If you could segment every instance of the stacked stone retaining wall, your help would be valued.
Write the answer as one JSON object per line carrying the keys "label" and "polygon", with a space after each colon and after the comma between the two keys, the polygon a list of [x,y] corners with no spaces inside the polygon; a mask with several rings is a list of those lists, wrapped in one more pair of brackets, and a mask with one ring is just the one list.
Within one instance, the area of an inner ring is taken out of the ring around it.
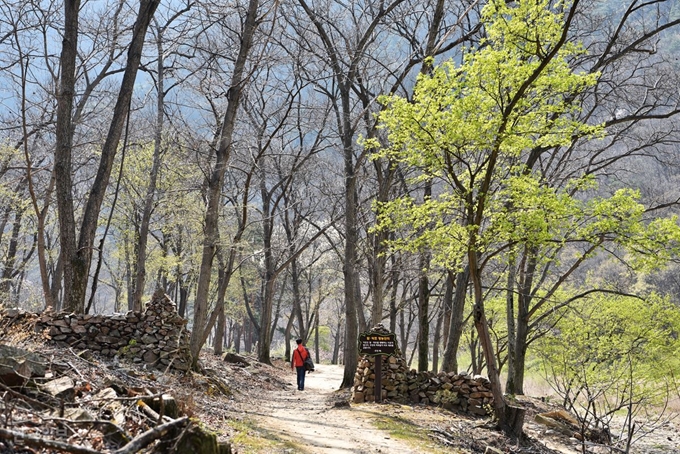
{"label": "stacked stone retaining wall", "polygon": [[175,305],[165,293],[157,291],[146,305],[143,312],[128,312],[124,314],[102,315],[78,314],[51,311],[47,310],[40,314],[31,314],[15,309],[4,310],[4,319],[25,320],[30,319],[34,323],[36,332],[41,333],[43,337],[62,346],[68,346],[78,349],[92,351],[108,357],[118,356],[131,359],[135,363],[144,364],[157,369],[169,368],[184,371],[189,369],[191,362],[189,343],[189,333],[185,328],[186,320],[177,313]]}
{"label": "stacked stone retaining wall", "polygon": [[[441,406],[450,410],[480,416],[490,414],[493,397],[489,381],[486,377],[444,372],[439,373],[410,371],[398,346],[392,356],[383,356],[381,367],[382,399],[405,403],[417,403]],[[362,356],[358,362],[352,393],[353,403],[375,402],[375,356]],[[390,335],[389,331],[380,324],[371,329],[371,333]]]}
{"label": "stacked stone retaining wall", "polygon": [[[381,369],[382,373],[382,398],[396,402],[409,403],[417,403],[441,406],[450,410],[479,416],[488,415],[493,399],[489,381],[486,377],[444,372],[437,373],[429,372],[419,372],[407,369],[403,357],[391,356],[384,359]],[[360,359],[355,377],[353,395],[353,403],[371,402],[375,401],[375,357],[364,356]]]}

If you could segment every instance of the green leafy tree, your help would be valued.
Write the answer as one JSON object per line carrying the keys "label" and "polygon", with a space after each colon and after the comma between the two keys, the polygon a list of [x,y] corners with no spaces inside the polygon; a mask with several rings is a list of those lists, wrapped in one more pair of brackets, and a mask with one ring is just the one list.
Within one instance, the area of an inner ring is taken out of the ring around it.
{"label": "green leafy tree", "polygon": [[615,414],[625,413],[625,423],[618,440],[627,453],[632,442],[654,429],[654,423],[661,421],[659,410],[669,399],[669,389],[677,389],[678,384],[673,382],[680,372],[680,332],[680,308],[654,295],[644,299],[600,294],[573,304],[549,336],[542,337],[537,348],[547,380],[569,410],[577,415],[583,434],[592,428],[608,428]]}
{"label": "green leafy tree", "polygon": [[[499,264],[509,263],[507,281],[508,368],[506,393],[522,395],[525,364],[529,346],[537,338],[545,334],[560,316],[563,310],[576,300],[598,292],[611,293],[614,289],[610,286],[587,284],[579,291],[563,296],[561,289],[569,284],[575,272],[601,251],[613,252],[632,269],[639,271],[658,269],[677,253],[680,240],[680,231],[675,217],[647,219],[649,212],[640,202],[640,192],[629,189],[621,189],[608,197],[592,197],[587,190],[594,189],[589,178],[574,180],[565,189],[560,190],[537,184],[537,180],[521,178],[509,178],[506,188],[500,191],[501,199],[511,201],[494,213],[492,226],[499,244],[486,255],[498,257]],[[505,246],[511,251],[503,256],[495,253]]]}
{"label": "green leafy tree", "polygon": [[419,204],[407,197],[381,205],[379,223],[382,228],[409,228],[410,235],[394,244],[406,249],[433,248],[433,262],[451,267],[468,262],[474,295],[473,319],[481,342],[494,395],[494,413],[504,431],[512,435],[520,435],[524,414],[507,407],[501,391],[495,357],[485,313],[482,285],[482,254],[497,237],[492,218],[494,211],[508,202],[497,197],[511,176],[518,175],[525,179],[538,178],[520,168],[522,154],[537,146],[552,147],[569,143],[574,136],[596,136],[600,127],[586,125],[574,119],[579,108],[567,99],[595,83],[597,75],[576,73],[569,65],[569,59],[583,51],[579,45],[568,41],[567,32],[574,13],[574,6],[565,14],[550,8],[549,2],[514,2],[492,1],[484,8],[482,17],[488,34],[478,50],[471,51],[460,66],[450,61],[435,68],[431,76],[419,77],[412,101],[396,96],[382,98],[386,108],[380,117],[392,146],[378,150],[377,155],[420,171],[417,181],[438,181],[437,192]]}

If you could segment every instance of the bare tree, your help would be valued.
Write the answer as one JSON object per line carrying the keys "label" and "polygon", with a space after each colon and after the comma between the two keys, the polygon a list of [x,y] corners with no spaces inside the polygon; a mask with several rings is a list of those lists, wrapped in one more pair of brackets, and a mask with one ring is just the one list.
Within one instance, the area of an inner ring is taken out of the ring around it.
{"label": "bare tree", "polygon": [[64,262],[64,307],[69,311],[83,312],[98,216],[108,183],[121,135],[128,113],[147,29],[160,0],[141,0],[127,56],[127,62],[107,136],[102,149],[100,163],[88,197],[76,246],[75,220],[71,178],[73,133],[72,114],[76,78],[75,71],[78,42],[78,19],[80,4],[79,0],[71,1],[67,0],[64,4],[65,12],[65,31],[61,57],[61,75],[57,114],[57,142],[55,154],[56,194],[59,211],[61,250]]}
{"label": "bare tree", "polygon": [[213,260],[218,243],[219,235],[218,225],[221,191],[230,155],[235,124],[241,96],[247,79],[246,66],[253,44],[255,33],[260,23],[258,16],[259,0],[249,0],[242,27],[239,51],[234,66],[231,83],[227,93],[227,108],[222,122],[216,154],[215,164],[208,179],[207,204],[205,219],[205,236],[203,246],[202,257],[194,307],[193,327],[190,343],[191,352],[193,357],[194,367],[197,367],[198,356],[212,326],[208,325],[208,295],[212,271]]}
{"label": "bare tree", "polygon": [[[153,162],[149,177],[149,183],[145,197],[139,231],[138,250],[137,259],[135,268],[136,272],[133,300],[133,307],[128,309],[141,312],[146,275],[146,251],[150,224],[157,181],[159,175],[163,149],[163,137],[166,112],[165,107],[165,99],[169,90],[177,86],[177,82],[166,86],[166,69],[168,53],[165,48],[166,33],[176,20],[191,9],[192,3],[188,2],[183,8],[173,12],[161,26],[155,18],[153,29],[156,41],[157,58],[155,72],[155,77],[157,97],[156,102],[156,123],[155,128]],[[188,24],[186,21],[181,28],[174,33],[181,37],[186,31]]]}

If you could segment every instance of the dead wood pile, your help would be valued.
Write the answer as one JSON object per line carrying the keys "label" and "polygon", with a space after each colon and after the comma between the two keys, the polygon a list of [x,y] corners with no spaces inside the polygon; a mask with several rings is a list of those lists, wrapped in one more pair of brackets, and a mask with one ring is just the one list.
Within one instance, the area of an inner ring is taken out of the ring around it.
{"label": "dead wood pile", "polygon": [[207,431],[183,413],[182,402],[178,402],[167,389],[145,386],[144,379],[136,379],[133,371],[122,368],[107,371],[107,378],[102,381],[96,375],[103,372],[70,349],[65,351],[71,356],[49,357],[13,346],[0,344],[0,453],[31,452],[113,453],[124,454],[140,452],[159,453],[188,452],[224,454],[232,452],[228,444],[218,442],[215,434]]}

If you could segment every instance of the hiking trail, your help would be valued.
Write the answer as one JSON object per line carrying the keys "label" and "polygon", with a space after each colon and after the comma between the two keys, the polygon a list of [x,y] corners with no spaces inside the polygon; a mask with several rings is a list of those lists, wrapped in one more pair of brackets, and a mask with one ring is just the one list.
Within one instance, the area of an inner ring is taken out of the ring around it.
{"label": "hiking trail", "polygon": [[343,366],[331,365],[316,365],[316,370],[306,376],[304,391],[297,391],[295,371],[285,375],[290,386],[282,390],[264,393],[247,413],[256,420],[259,428],[268,438],[296,443],[299,449],[287,448],[277,452],[320,454],[351,454],[385,453],[418,454],[421,450],[415,450],[403,441],[392,438],[388,432],[376,428],[372,421],[379,417],[380,405],[361,405],[357,407],[344,406],[340,407],[334,406],[332,400],[333,393],[340,387],[343,375]]}

